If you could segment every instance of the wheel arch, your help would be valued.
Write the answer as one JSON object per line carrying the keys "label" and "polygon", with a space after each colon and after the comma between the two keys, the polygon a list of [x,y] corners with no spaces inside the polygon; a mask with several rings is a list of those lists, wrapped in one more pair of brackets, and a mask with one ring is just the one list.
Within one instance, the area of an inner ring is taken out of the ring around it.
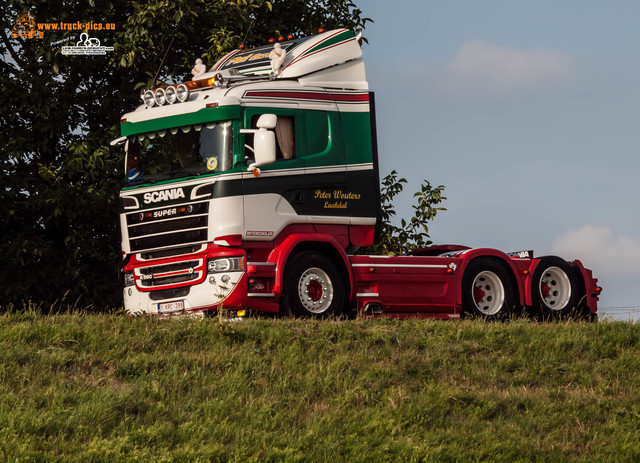
{"label": "wheel arch", "polygon": [[593,277],[592,271],[584,267],[583,263],[579,260],[576,260],[568,262],[570,266],[574,270],[578,279],[581,291],[584,291],[581,297],[582,301],[584,298],[584,314],[586,317],[595,316],[598,310],[598,302],[601,289],[598,285],[598,280]]}
{"label": "wheel arch", "polygon": [[333,237],[329,235],[297,236],[293,235],[286,238],[273,252],[275,255],[270,261],[276,261],[276,273],[274,291],[278,301],[282,294],[283,285],[287,267],[290,263],[290,257],[303,252],[310,251],[317,252],[327,257],[335,264],[348,287],[346,289],[346,302],[349,303],[353,300],[355,288],[354,278],[347,254]]}
{"label": "wheel arch", "polygon": [[457,282],[456,303],[462,307],[462,289],[463,279],[468,266],[473,262],[483,259],[488,259],[497,263],[503,267],[506,271],[513,289],[514,302],[520,307],[525,305],[524,296],[525,294],[523,281],[517,277],[518,271],[515,265],[507,255],[497,250],[491,249],[472,249],[461,256],[463,259],[460,270],[460,277]]}

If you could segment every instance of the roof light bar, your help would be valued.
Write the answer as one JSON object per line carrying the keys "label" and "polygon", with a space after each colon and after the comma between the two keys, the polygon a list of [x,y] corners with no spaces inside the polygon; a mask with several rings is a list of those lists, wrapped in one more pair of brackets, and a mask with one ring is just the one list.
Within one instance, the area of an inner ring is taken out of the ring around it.
{"label": "roof light bar", "polygon": [[216,82],[215,78],[209,78],[177,84],[158,88],[154,90],[146,90],[140,95],[143,102],[147,107],[160,106],[167,104],[173,104],[177,102],[185,102],[188,100],[191,90],[215,86]]}

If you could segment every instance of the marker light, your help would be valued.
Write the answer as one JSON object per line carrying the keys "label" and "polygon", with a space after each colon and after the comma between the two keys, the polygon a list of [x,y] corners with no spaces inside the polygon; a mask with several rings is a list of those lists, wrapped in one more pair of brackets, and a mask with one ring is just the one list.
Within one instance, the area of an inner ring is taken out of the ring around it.
{"label": "marker light", "polygon": [[156,104],[160,106],[165,104],[166,100],[166,93],[164,89],[162,88],[157,88],[154,93],[154,97]]}
{"label": "marker light", "polygon": [[188,99],[189,95],[189,90],[185,84],[181,84],[176,87],[177,98],[179,102],[184,102]]}
{"label": "marker light", "polygon": [[147,90],[144,94],[142,98],[146,106],[150,107],[154,105],[155,101],[154,97],[154,93],[150,90]]}
{"label": "marker light", "polygon": [[198,79],[200,80],[186,82],[179,85],[184,85],[190,90],[191,90],[210,87],[215,85],[215,79],[216,78],[212,77],[208,79]]}
{"label": "marker light", "polygon": [[170,86],[165,89],[166,96],[166,100],[168,104],[172,104],[176,102],[177,100],[177,92],[175,87],[171,86]]}

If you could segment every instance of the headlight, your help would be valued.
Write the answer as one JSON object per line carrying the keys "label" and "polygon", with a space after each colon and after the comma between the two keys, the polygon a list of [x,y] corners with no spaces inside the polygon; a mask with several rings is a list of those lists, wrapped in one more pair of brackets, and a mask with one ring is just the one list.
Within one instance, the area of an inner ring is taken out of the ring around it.
{"label": "headlight", "polygon": [[155,94],[154,96],[156,104],[160,106],[165,104],[166,100],[166,93],[164,89],[160,88],[159,88],[155,90]]}
{"label": "headlight", "polygon": [[133,273],[131,272],[125,272],[124,275],[124,286],[126,287],[135,285]]}
{"label": "headlight", "polygon": [[171,86],[167,87],[165,91],[166,95],[166,100],[168,104],[174,104],[177,99],[177,93],[175,87]]}
{"label": "headlight", "polygon": [[189,90],[185,84],[181,84],[176,87],[177,98],[180,102],[184,102],[188,99],[189,95]]}
{"label": "headlight", "polygon": [[227,272],[238,271],[244,271],[244,257],[231,257],[229,258],[222,258],[210,260],[208,263],[208,272],[211,273]]}
{"label": "headlight", "polygon": [[154,97],[154,93],[150,90],[148,90],[143,94],[142,98],[144,103],[147,107],[150,107],[154,105],[155,101]]}

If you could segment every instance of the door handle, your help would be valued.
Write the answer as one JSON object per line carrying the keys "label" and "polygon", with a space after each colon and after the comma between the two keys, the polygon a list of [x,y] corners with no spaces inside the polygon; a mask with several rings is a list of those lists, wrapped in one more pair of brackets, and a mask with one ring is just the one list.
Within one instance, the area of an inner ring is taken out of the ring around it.
{"label": "door handle", "polygon": [[302,190],[298,190],[295,194],[293,202],[293,204],[304,204],[305,202],[304,193]]}

